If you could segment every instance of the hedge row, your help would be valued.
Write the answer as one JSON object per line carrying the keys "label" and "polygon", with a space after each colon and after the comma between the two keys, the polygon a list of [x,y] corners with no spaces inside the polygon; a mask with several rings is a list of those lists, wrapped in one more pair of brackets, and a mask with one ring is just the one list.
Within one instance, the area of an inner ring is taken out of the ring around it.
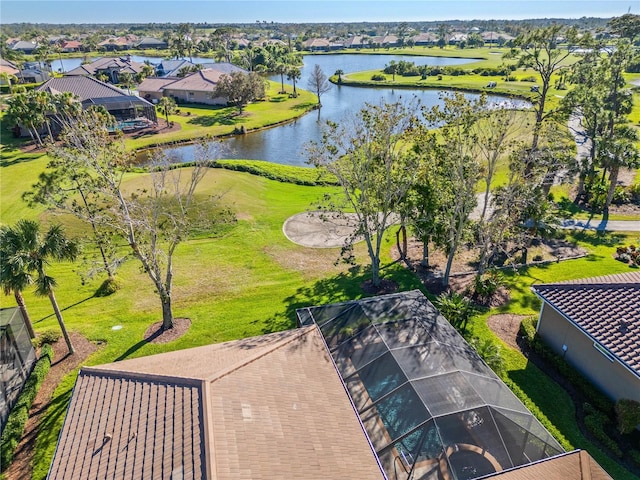
{"label": "hedge row", "polygon": [[583,394],[588,401],[596,408],[613,419],[614,413],[614,403],[588,380],[560,356],[553,351],[549,346],[544,343],[537,333],[535,328],[536,318],[532,317],[524,320],[521,324],[520,329],[520,333],[527,341],[532,350],[550,364],[566,379]]}
{"label": "hedge row", "polygon": [[28,417],[29,411],[37,393],[50,368],[53,357],[53,351],[49,343],[42,346],[40,357],[36,363],[31,374],[27,380],[17,401],[10,413],[4,430],[0,439],[0,463],[3,472],[9,466],[13,459],[14,453],[18,445],[23,434]]}

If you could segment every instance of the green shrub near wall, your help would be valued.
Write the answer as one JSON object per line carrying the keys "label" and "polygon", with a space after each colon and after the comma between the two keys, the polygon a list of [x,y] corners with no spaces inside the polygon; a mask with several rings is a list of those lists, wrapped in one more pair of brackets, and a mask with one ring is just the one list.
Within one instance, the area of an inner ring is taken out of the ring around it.
{"label": "green shrub near wall", "polygon": [[53,350],[49,344],[44,344],[41,350],[40,356],[24,386],[16,403],[10,413],[4,430],[0,439],[0,463],[3,472],[9,466],[13,459],[14,453],[18,445],[23,434],[31,406],[40,387],[50,368],[53,357]]}

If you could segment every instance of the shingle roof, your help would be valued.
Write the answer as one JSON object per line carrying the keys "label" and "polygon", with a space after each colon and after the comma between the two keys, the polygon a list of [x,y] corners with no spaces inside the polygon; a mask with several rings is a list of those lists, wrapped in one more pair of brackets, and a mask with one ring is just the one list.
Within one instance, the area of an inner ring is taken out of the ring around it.
{"label": "shingle roof", "polygon": [[[317,329],[313,326],[306,328],[124,361],[82,370],[77,382],[48,479],[84,478],[124,478],[117,473],[127,471],[127,479],[170,478],[171,470],[159,470],[166,458],[174,458],[174,469],[183,465],[182,478],[241,479],[277,478],[315,479],[340,478],[380,479],[384,477]],[[182,404],[182,424],[169,418],[181,404],[164,400],[188,395],[198,406]],[[113,431],[110,442],[93,457],[109,428]],[[89,461],[102,469],[82,470],[83,475],[74,475]],[[142,471],[139,465],[158,465],[152,476],[149,470]],[[193,445],[192,451],[185,453],[187,445]],[[155,450],[162,445],[165,451]]]}
{"label": "shingle roof", "polygon": [[217,70],[207,69],[203,69],[203,70],[196,72],[176,81],[165,87],[174,90],[183,90],[198,91],[213,92],[221,76],[226,73]]}
{"label": "shingle roof", "polygon": [[610,352],[640,376],[640,272],[630,272],[628,273],[596,277],[551,284],[536,285],[532,287],[536,294]]}
{"label": "shingle roof", "polygon": [[483,479],[510,480],[538,480],[546,478],[551,479],[574,480],[612,480],[612,477],[608,475],[604,469],[591,457],[587,451],[581,450],[578,450],[564,454],[529,465],[483,477]]}
{"label": "shingle roof", "polygon": [[71,92],[78,96],[82,102],[92,98],[123,97],[129,96],[126,92],[112,85],[100,81],[90,76],[65,76],[57,78],[52,78],[36,89],[54,93],[63,92]]}

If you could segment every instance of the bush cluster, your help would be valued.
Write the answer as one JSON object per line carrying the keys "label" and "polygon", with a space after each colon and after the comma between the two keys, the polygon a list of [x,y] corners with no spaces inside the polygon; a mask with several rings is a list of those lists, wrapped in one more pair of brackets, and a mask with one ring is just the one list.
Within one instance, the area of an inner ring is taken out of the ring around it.
{"label": "bush cluster", "polygon": [[638,425],[640,425],[640,402],[630,399],[619,399],[615,406],[615,409],[617,420],[618,431],[623,434],[629,433],[633,432]]}
{"label": "bush cluster", "polygon": [[34,347],[35,348],[39,348],[46,344],[50,345],[57,342],[60,338],[62,334],[59,330],[52,329],[48,329],[37,335],[37,337],[31,341]]}
{"label": "bush cluster", "polygon": [[636,246],[632,244],[628,246],[617,247],[615,256],[616,260],[629,264],[631,266],[640,266],[640,248],[636,247]]}
{"label": "bush cluster", "polygon": [[585,426],[590,433],[595,438],[611,451],[619,458],[623,457],[623,453],[617,443],[608,436],[605,430],[610,421],[608,417],[600,411],[592,406],[588,403],[584,404],[585,415],[584,422]]}
{"label": "bush cluster", "polygon": [[386,79],[386,77],[384,75],[380,74],[373,74],[371,78],[372,81],[385,81]]}
{"label": "bush cluster", "polygon": [[13,459],[14,453],[22,436],[27,421],[30,408],[41,385],[50,368],[53,357],[53,351],[49,343],[42,346],[40,356],[24,386],[16,403],[10,413],[4,430],[0,439],[0,461],[3,471],[8,467]]}

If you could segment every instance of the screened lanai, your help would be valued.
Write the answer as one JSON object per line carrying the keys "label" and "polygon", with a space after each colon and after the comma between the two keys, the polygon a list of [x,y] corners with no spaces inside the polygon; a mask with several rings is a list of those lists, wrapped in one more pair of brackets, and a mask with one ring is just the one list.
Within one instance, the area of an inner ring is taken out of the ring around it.
{"label": "screened lanai", "polygon": [[471,479],[559,454],[564,450],[427,299],[417,290],[338,304],[298,309],[297,314],[300,325],[317,324],[355,408],[381,463],[389,479]]}

